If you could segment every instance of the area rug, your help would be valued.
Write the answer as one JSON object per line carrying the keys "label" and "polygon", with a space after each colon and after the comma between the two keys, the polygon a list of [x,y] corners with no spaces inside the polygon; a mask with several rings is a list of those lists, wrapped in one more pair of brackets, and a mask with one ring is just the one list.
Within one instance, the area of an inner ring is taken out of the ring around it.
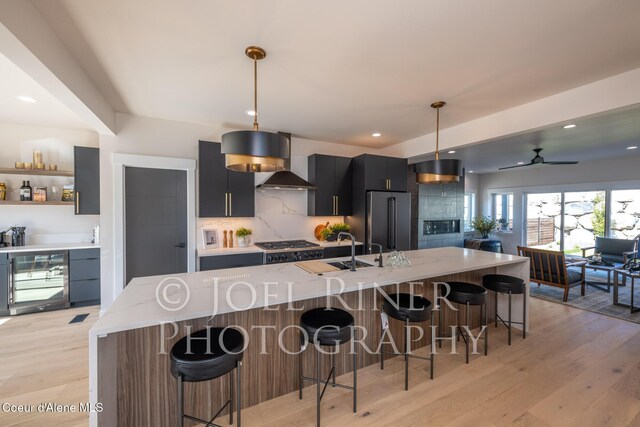
{"label": "area rug", "polygon": [[[632,314],[628,308],[613,305],[613,287],[611,287],[611,294],[597,288],[590,286],[586,286],[586,294],[584,297],[580,295],[580,287],[574,287],[570,289],[568,300],[565,304],[562,300],[564,289],[538,284],[531,282],[530,295],[534,297],[571,306],[577,308],[617,318],[636,323],[640,323],[640,311]],[[600,282],[606,282],[606,273],[599,271],[587,271],[586,277],[587,281]],[[629,304],[630,298],[630,284],[619,287],[619,301],[623,303]],[[634,305],[640,308],[640,279],[636,284]]]}

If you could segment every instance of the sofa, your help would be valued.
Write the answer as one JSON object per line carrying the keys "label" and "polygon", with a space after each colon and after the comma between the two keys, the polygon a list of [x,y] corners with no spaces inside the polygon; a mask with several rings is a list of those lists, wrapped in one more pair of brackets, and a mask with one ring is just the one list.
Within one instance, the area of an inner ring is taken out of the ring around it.
{"label": "sofa", "polygon": [[594,253],[600,253],[603,260],[615,263],[620,263],[625,264],[631,258],[638,257],[638,242],[640,235],[633,239],[623,239],[599,237],[595,237],[595,245],[593,246],[582,248],[582,256],[584,257],[588,256],[586,251],[594,251],[590,255]]}

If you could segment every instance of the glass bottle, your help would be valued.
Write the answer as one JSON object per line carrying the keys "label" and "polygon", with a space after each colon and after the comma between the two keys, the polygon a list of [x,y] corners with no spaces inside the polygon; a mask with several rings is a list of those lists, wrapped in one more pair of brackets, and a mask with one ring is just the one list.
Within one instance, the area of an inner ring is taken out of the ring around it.
{"label": "glass bottle", "polygon": [[25,201],[32,201],[33,199],[33,190],[31,186],[30,185],[30,181],[26,181],[25,197]]}

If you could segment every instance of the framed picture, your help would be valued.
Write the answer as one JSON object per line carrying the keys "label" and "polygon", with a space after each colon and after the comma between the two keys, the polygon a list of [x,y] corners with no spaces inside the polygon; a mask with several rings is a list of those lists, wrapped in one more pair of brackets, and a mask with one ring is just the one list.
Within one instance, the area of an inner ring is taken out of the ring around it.
{"label": "framed picture", "polygon": [[219,247],[218,229],[203,229],[203,245],[204,249],[208,249],[215,248]]}

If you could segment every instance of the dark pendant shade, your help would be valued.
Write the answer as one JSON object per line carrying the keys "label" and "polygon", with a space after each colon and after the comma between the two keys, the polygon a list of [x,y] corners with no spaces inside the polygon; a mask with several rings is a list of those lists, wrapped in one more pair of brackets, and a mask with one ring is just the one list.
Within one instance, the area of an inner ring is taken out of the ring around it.
{"label": "dark pendant shade", "polygon": [[415,165],[415,170],[418,183],[426,184],[437,183],[444,183],[459,182],[462,171],[462,162],[457,159],[437,159],[422,162]]}
{"label": "dark pendant shade", "polygon": [[223,135],[221,141],[221,150],[225,155],[225,160],[227,169],[243,172],[273,172],[284,170],[286,165],[285,162],[290,157],[289,143],[289,139],[283,135],[274,133],[253,130],[255,131],[237,131],[229,132]]}

